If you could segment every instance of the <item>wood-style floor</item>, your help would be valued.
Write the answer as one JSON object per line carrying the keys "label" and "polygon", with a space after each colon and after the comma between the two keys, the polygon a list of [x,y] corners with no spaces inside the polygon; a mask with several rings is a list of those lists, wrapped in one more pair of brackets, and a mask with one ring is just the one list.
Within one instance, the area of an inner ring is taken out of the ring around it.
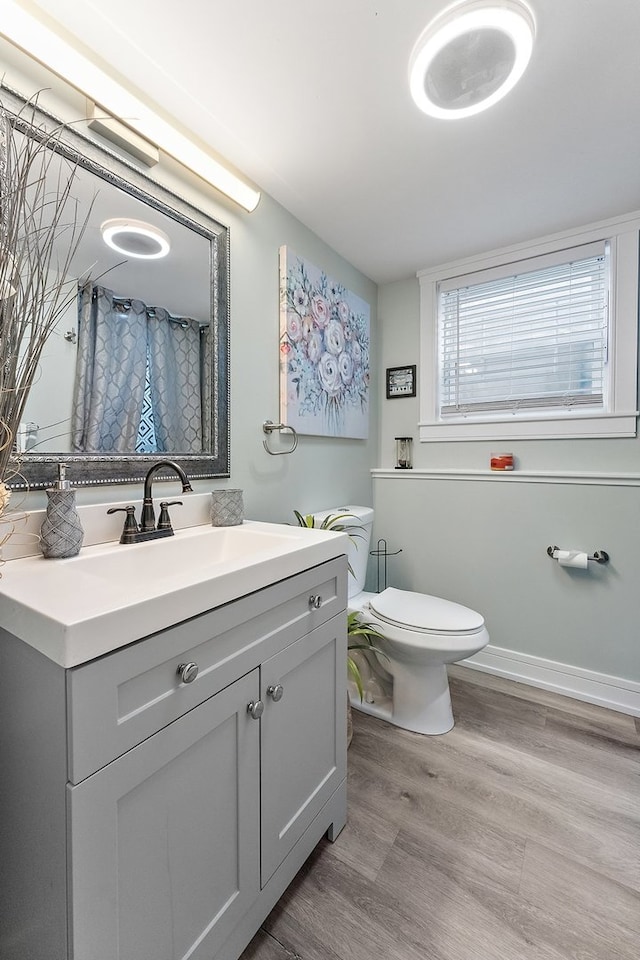
{"label": "wood-style floor", "polygon": [[457,666],[449,670],[456,726],[447,736],[431,738],[413,734],[354,711],[354,738],[349,753],[349,823],[333,845],[324,839],[242,955],[242,960],[636,960],[640,957],[640,723],[631,717]]}

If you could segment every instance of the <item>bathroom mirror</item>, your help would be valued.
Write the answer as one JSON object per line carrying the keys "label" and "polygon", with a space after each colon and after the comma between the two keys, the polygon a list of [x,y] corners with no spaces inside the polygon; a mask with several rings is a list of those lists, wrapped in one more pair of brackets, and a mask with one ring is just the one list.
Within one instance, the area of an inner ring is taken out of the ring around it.
{"label": "bathroom mirror", "polygon": [[[73,189],[79,223],[90,215],[70,276],[79,293],[44,348],[38,377],[30,392],[16,442],[20,465],[11,487],[35,489],[52,485],[60,461],[67,464],[67,475],[75,486],[142,481],[152,463],[165,457],[177,461],[191,478],[229,477],[229,229],[157,183],[132,164],[93,139],[83,123],[66,129],[56,145],[62,163],[78,165]],[[170,249],[161,259],[136,258],[133,252],[149,252],[149,238],[133,239],[129,254],[107,247],[101,228],[107,220],[140,221],[161,233]],[[13,129],[21,136],[33,136],[58,126],[58,120],[40,108],[32,108],[16,93],[0,85],[0,100]],[[116,323],[106,334],[92,325],[96,318]],[[111,430],[100,430],[110,417]]]}

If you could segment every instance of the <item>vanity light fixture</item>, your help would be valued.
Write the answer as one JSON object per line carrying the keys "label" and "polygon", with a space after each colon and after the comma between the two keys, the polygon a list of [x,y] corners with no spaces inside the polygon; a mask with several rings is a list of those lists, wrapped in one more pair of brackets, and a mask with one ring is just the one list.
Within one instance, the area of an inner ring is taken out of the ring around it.
{"label": "vanity light fixture", "polygon": [[103,240],[111,248],[130,257],[148,260],[164,258],[170,251],[170,240],[166,233],[151,224],[133,218],[112,218],[102,223],[100,229]]}
{"label": "vanity light fixture", "polygon": [[73,39],[66,39],[24,8],[18,0],[3,0],[0,35],[35,59],[92,100],[107,113],[118,119],[203,179],[249,212],[255,209],[260,199],[260,192],[246,183],[157,114],[92,62],[90,53],[84,54]]}
{"label": "vanity light fixture", "polygon": [[414,101],[423,112],[436,118],[449,119],[463,118],[481,112],[499,101],[513,88],[524,72],[531,56],[535,31],[535,22],[532,12],[522,0],[463,0],[446,9],[427,25],[414,47],[409,61],[409,86]]}
{"label": "vanity light fixture", "polygon": [[86,103],[86,115],[89,128],[127,153],[141,163],[148,167],[152,167],[158,164],[160,160],[160,155],[156,146],[143,138],[129,127],[107,114],[87,98]]}

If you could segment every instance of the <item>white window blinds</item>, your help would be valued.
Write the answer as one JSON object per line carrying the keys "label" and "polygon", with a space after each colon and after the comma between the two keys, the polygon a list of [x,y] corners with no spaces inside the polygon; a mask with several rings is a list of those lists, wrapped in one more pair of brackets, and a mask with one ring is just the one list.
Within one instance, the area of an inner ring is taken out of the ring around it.
{"label": "white window blinds", "polygon": [[446,281],[438,285],[439,415],[443,419],[510,411],[515,414],[570,407],[604,409],[606,364],[607,360],[609,267],[608,244],[602,241],[546,258],[538,258],[481,275],[488,278],[478,282],[478,275]]}

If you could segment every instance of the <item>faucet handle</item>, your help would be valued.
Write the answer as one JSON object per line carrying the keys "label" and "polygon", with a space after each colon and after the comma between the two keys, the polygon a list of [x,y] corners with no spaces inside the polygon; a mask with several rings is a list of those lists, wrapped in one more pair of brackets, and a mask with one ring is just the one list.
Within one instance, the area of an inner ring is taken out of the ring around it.
{"label": "faucet handle", "polygon": [[122,544],[135,542],[136,535],[139,531],[135,515],[135,506],[129,505],[123,508],[109,508],[106,514],[112,514],[118,512],[125,512],[126,516],[123,529],[120,539]]}
{"label": "faucet handle", "polygon": [[160,515],[157,527],[158,530],[173,529],[168,511],[168,507],[175,505],[183,505],[183,501],[161,501],[160,506]]}

